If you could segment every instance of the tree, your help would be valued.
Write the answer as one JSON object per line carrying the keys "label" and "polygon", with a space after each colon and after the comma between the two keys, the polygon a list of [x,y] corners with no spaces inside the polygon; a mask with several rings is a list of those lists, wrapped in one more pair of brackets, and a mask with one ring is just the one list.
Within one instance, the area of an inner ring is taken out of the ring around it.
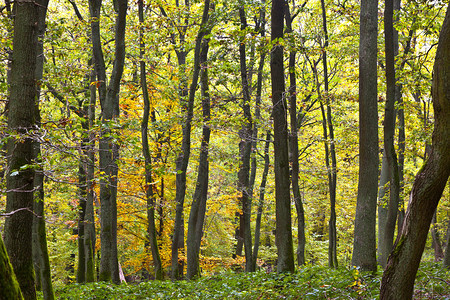
{"label": "tree", "polygon": [[[384,19],[385,45],[386,65],[385,69],[386,73],[386,98],[384,128],[384,150],[383,159],[388,170],[387,174],[389,179],[389,197],[386,216],[382,220],[380,217],[380,222],[385,223],[379,225],[381,230],[380,237],[381,242],[379,242],[380,247],[379,251],[381,255],[380,260],[381,265],[385,266],[386,259],[392,248],[393,241],[397,216],[400,189],[399,180],[399,170],[396,152],[394,146],[396,112],[395,103],[397,99],[396,97],[395,48],[394,15],[394,0],[386,0]],[[380,179],[380,186],[383,184]]]}
{"label": "tree", "polygon": [[357,203],[355,219],[354,239],[353,246],[352,265],[359,267],[363,270],[376,271],[376,239],[375,234],[377,195],[378,177],[378,129],[377,106],[377,26],[378,12],[377,8],[378,0],[361,0],[360,23],[359,73],[359,170]]}
{"label": "tree", "polygon": [[208,57],[209,43],[209,38],[204,38],[210,34],[213,24],[210,19],[209,15],[209,11],[214,9],[214,4],[210,4],[210,0],[205,0],[201,26],[198,33],[202,32],[200,47],[199,62],[201,70],[200,72],[201,95],[203,122],[202,135],[200,148],[199,163],[197,175],[197,182],[195,188],[189,218],[187,240],[187,263],[186,278],[189,280],[193,279],[200,274],[199,257],[202,238],[208,193],[209,169],[209,161],[208,157],[211,128],[210,127],[211,110],[209,90],[208,65],[207,61]]}
{"label": "tree", "polygon": [[432,139],[432,146],[430,156],[416,176],[410,196],[410,199],[401,233],[397,238],[388,260],[387,266],[383,274],[381,285],[380,299],[412,299],[415,278],[420,262],[432,218],[440,199],[450,174],[450,141],[448,137],[450,133],[450,100],[448,96],[450,92],[450,83],[447,78],[450,73],[450,6],[448,6],[442,28],[440,33],[433,71],[432,92],[433,105],[435,116],[435,124]]}
{"label": "tree", "polygon": [[[39,280],[36,284],[41,286],[43,291],[44,299],[54,299],[50,264],[48,251],[44,211],[44,199],[45,195],[44,188],[44,174],[42,166],[42,157],[40,139],[35,138],[33,147],[36,163],[39,165],[36,169],[34,180],[34,194],[33,209],[34,213],[33,220],[33,252],[36,277],[36,281]],[[35,72],[37,85],[35,114],[37,126],[42,127],[39,105],[44,65],[44,38],[46,26],[46,20],[48,0],[43,0],[39,8],[39,16],[38,33],[36,74]]]}
{"label": "tree", "polygon": [[[298,265],[305,265],[305,248],[306,244],[305,227],[305,221],[304,210],[299,187],[299,160],[298,137],[297,102],[297,84],[295,68],[296,62],[296,57],[297,53],[296,50],[291,50],[289,54],[289,64],[288,68],[289,76],[289,92],[290,138],[289,140],[291,152],[292,176],[291,175],[293,196],[298,218],[298,236],[297,259]],[[286,2],[286,10],[285,14],[286,24],[286,34],[293,33],[292,24],[294,17],[291,15],[288,2]]]}
{"label": "tree", "polygon": [[148,234],[148,242],[150,246],[153,260],[155,279],[159,280],[163,279],[161,258],[159,252],[157,241],[155,219],[155,201],[152,171],[152,162],[148,138],[148,127],[150,111],[150,102],[147,88],[146,65],[144,58],[145,53],[144,30],[144,0],[140,0],[138,3],[138,9],[140,28],[139,36],[140,38],[140,79],[144,103],[144,110],[141,125],[142,147],[143,154],[145,161],[145,181],[147,206]]}
{"label": "tree", "polygon": [[273,106],[272,113],[274,133],[274,146],[275,160],[274,167],[275,177],[276,219],[276,242],[278,254],[277,268],[278,272],[293,272],[295,268],[294,262],[293,249],[291,217],[290,202],[290,185],[289,166],[288,143],[287,112],[286,105],[284,76],[283,55],[283,47],[281,43],[283,38],[285,5],[283,0],[274,0],[272,4],[271,17],[272,15],[271,26],[272,26],[271,39],[273,45],[270,64],[271,70],[272,94],[272,100]]}
{"label": "tree", "polygon": [[[252,248],[251,219],[252,189],[249,182],[250,164],[250,160],[252,149],[252,126],[253,128],[252,116],[250,108],[250,89],[251,81],[249,83],[246,59],[246,46],[245,41],[241,40],[239,43],[239,55],[241,82],[242,86],[243,104],[242,102],[244,121],[241,130],[238,132],[241,140],[239,145],[240,159],[240,166],[238,174],[238,187],[241,193],[242,212],[240,234],[243,235],[243,239],[245,254],[245,259],[246,263],[245,268],[246,272],[251,272],[255,270],[252,260]],[[241,25],[241,31],[245,32],[247,28],[247,20],[243,1],[239,1],[239,14]]]}
{"label": "tree", "polygon": [[119,102],[120,82],[123,74],[125,55],[125,31],[127,8],[128,7],[127,0],[118,0],[117,5],[118,11],[116,19],[115,40],[115,57],[114,66],[110,78],[108,87],[106,89],[106,72],[101,45],[99,25],[100,17],[101,0],[89,0],[92,20],[91,24],[93,49],[95,68],[97,75],[99,95],[102,112],[102,121],[103,127],[99,144],[100,151],[99,155],[100,165],[100,170],[103,175],[100,181],[101,225],[101,245],[100,280],[108,281],[111,280],[115,283],[120,283],[119,272],[117,246],[117,198],[118,168],[117,163],[119,152],[117,142],[114,142],[112,129],[113,123],[119,115]]}
{"label": "tree", "polygon": [[16,299],[23,299],[23,297],[18,283],[12,267],[2,238],[0,236],[0,271],[2,275],[0,277],[0,281],[1,293],[0,298],[1,300]]}
{"label": "tree", "polygon": [[35,162],[34,142],[32,136],[36,129],[36,98],[37,94],[36,77],[38,39],[39,9],[46,2],[42,1],[30,2],[20,0],[15,3],[13,50],[10,78],[11,85],[8,116],[8,129],[12,138],[8,140],[7,149],[8,164],[7,169],[7,202],[6,209],[7,213],[12,213],[5,222],[5,245],[10,257],[11,262],[22,292],[25,299],[36,299],[32,254],[33,193],[34,181],[34,170],[33,166]]}

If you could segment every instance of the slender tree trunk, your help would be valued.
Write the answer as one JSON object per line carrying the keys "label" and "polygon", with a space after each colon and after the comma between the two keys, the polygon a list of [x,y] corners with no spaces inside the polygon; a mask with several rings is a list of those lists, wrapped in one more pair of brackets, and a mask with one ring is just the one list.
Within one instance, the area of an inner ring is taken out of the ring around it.
{"label": "slender tree trunk", "polygon": [[447,233],[446,235],[447,239],[445,253],[443,260],[443,267],[449,269],[450,269],[450,220],[449,220],[447,228]]}
{"label": "slender tree trunk", "polygon": [[145,159],[145,171],[146,193],[147,201],[148,237],[153,260],[155,279],[159,280],[163,280],[162,265],[157,242],[155,219],[155,198],[153,190],[152,169],[152,164],[148,138],[148,126],[150,111],[150,102],[147,88],[146,71],[146,64],[144,60],[145,53],[144,30],[143,24],[144,22],[144,0],[139,0],[138,4],[139,8],[139,21],[141,25],[140,30],[140,75],[141,87],[143,92],[144,108],[143,116],[141,125],[142,145],[143,155]]}
{"label": "slender tree trunk", "polygon": [[437,220],[436,211],[435,211],[432,218],[431,229],[432,242],[432,246],[434,250],[434,253],[435,261],[439,261],[443,259],[444,255],[440,239],[440,236],[438,231],[436,227],[437,223]]}
{"label": "slender tree trunk", "polygon": [[[198,82],[200,70],[200,54],[201,42],[205,34],[206,25],[208,16],[208,12],[204,10],[199,30],[196,39],[194,53],[194,62],[192,80],[189,91],[187,103],[182,103],[183,110],[186,114],[183,125],[182,133],[183,135],[181,150],[176,160],[176,168],[177,172],[176,177],[176,212],[172,245],[172,279],[180,279],[180,271],[178,257],[178,249],[182,247],[179,246],[184,244],[183,208],[186,189],[186,173],[190,156],[191,140],[191,132],[195,94]],[[185,97],[182,97],[182,102],[186,101]]]}
{"label": "slender tree trunk", "polygon": [[293,272],[295,268],[293,250],[292,231],[290,201],[290,182],[289,167],[287,119],[284,76],[283,55],[283,47],[278,41],[283,38],[285,5],[283,0],[272,0],[271,25],[272,31],[271,36],[271,40],[274,44],[271,54],[271,60],[270,64],[271,68],[272,94],[273,109],[272,114],[274,126],[274,148],[275,160],[274,167],[275,175],[276,219],[276,242],[278,253],[278,259],[277,268],[278,272]]}
{"label": "slender tree trunk", "polygon": [[261,221],[264,203],[265,194],[265,190],[269,168],[270,161],[269,154],[269,149],[271,140],[271,135],[269,129],[266,134],[266,138],[264,150],[264,159],[265,163],[260,186],[259,198],[256,221],[255,222],[255,236],[253,252],[253,262],[256,270],[256,263],[258,255],[259,248],[260,242],[260,235]]}
{"label": "slender tree trunk", "polygon": [[[252,237],[250,224],[251,220],[251,210],[252,196],[249,178],[250,168],[250,160],[252,144],[252,117],[250,107],[250,91],[247,73],[246,54],[246,48],[245,41],[240,41],[239,49],[240,71],[243,96],[243,105],[244,123],[239,133],[241,141],[239,145],[240,157],[240,168],[238,174],[238,189],[242,192],[241,196],[242,210],[243,218],[242,216],[243,223],[241,227],[243,231],[243,239],[246,264],[244,269],[248,272],[255,271],[252,261]],[[241,1],[239,5],[239,13],[241,24],[241,30],[244,31],[247,27],[247,22],[245,14],[244,3]]]}
{"label": "slender tree trunk", "polygon": [[[51,272],[47,244],[44,209],[44,176],[42,166],[39,166],[35,173],[34,182],[34,199],[33,208],[34,212],[33,223],[33,235],[37,243],[33,243],[33,250],[37,255],[38,261],[34,264],[39,266],[38,267],[39,276],[36,278],[41,281],[39,282],[43,292],[44,299],[54,299],[54,295],[51,278]],[[40,83],[43,76],[44,61],[43,50],[43,38],[45,34],[46,24],[46,20],[48,0],[44,0],[39,7],[39,16],[38,33],[39,39],[37,45],[37,50],[36,81]],[[36,122],[39,127],[41,126],[41,120],[39,107],[40,93],[40,84],[38,84],[36,98],[36,110],[35,112]],[[40,143],[38,140],[34,140],[34,155],[38,164],[42,163],[40,158],[41,154]]]}
{"label": "slender tree trunk", "polygon": [[[210,107],[209,84],[207,58],[209,47],[209,39],[204,38],[201,45],[200,60],[201,71],[200,73],[201,93],[203,117],[202,140],[201,142],[200,151],[197,181],[191,207],[188,225],[187,246],[187,269],[186,276],[188,280],[194,279],[195,277],[200,276],[199,258],[202,236],[203,238],[203,228],[206,210],[207,195],[208,191],[209,171],[209,163],[208,158],[210,135],[211,131],[209,122],[210,120]],[[208,19],[208,10],[213,10],[214,6],[212,3],[210,8],[209,0],[205,0],[204,9],[204,14],[207,14],[207,19],[205,25],[205,35],[210,35],[212,24]]]}
{"label": "slender tree trunk", "polygon": [[[94,195],[95,148],[95,135],[91,132],[95,118],[96,89],[95,85],[89,84],[89,104],[85,106],[84,111],[87,111],[88,127],[87,133],[89,138],[86,147],[84,156],[86,160],[84,163],[86,172],[86,204],[85,215],[84,236],[83,245],[84,243],[85,269],[85,282],[95,282],[95,248],[96,234],[95,230]],[[95,82],[95,72],[91,71],[89,82]]]}
{"label": "slender tree trunk", "polygon": [[[306,243],[304,210],[299,187],[299,160],[297,114],[297,97],[296,74],[295,70],[296,62],[295,63],[297,51],[291,50],[289,54],[289,64],[288,68],[290,85],[289,88],[289,104],[290,109],[289,113],[290,117],[290,137],[289,142],[290,142],[292,173],[291,177],[293,194],[298,220],[298,233],[297,262],[299,266],[306,264],[305,263],[305,249]],[[292,33],[292,23],[293,19],[290,12],[288,3],[286,1],[286,13],[285,17],[286,21],[286,33]]]}
{"label": "slender tree trunk", "polygon": [[[389,187],[389,199],[387,208],[387,212],[384,231],[381,236],[384,240],[383,244],[385,248],[380,250],[384,258],[391,252],[393,243],[396,223],[399,199],[399,179],[397,157],[394,146],[395,124],[396,117],[395,100],[396,100],[395,93],[395,64],[394,33],[393,21],[394,13],[394,5],[393,0],[387,0],[385,6],[384,22],[385,32],[386,71],[386,100],[384,126],[384,151],[387,162],[390,182]],[[382,265],[385,266],[385,261],[381,261]]]}
{"label": "slender tree trunk", "polygon": [[450,6],[448,6],[439,39],[433,71],[432,96],[435,115],[435,125],[432,138],[432,148],[430,156],[416,176],[411,193],[408,207],[401,234],[397,238],[382,279],[381,286],[380,299],[411,299],[413,294],[414,282],[426,241],[431,221],[450,174],[450,133],[450,100],[448,96],[450,92],[450,83],[446,75],[450,73]]}
{"label": "slender tree trunk", "polygon": [[376,260],[376,237],[375,233],[377,201],[378,171],[379,158],[378,157],[378,129],[377,106],[377,42],[378,0],[361,0],[360,25],[359,68],[359,167],[358,190],[355,223],[352,261],[352,265],[359,267],[363,270],[368,270],[375,271],[377,267]]}
{"label": "slender tree trunk", "polygon": [[[112,280],[115,283],[120,283],[117,247],[117,196],[118,170],[117,161],[119,153],[118,149],[118,145],[113,142],[111,135],[112,131],[109,127],[109,123],[119,116],[119,101],[120,81],[123,73],[125,54],[125,31],[127,6],[127,0],[118,0],[118,13],[116,19],[115,44],[115,58],[114,65],[105,97],[102,98],[100,90],[103,92],[103,87],[99,89],[100,100],[102,109],[102,123],[106,126],[101,133],[99,145],[100,170],[104,175],[100,182],[101,224],[101,252],[100,271],[99,278],[103,281],[108,281]],[[101,52],[101,46],[97,40],[97,33],[93,30],[92,34],[94,54],[94,60],[97,66],[97,75],[100,82],[103,75],[104,70],[100,70],[102,55],[96,52]],[[96,4],[95,8],[99,10],[102,4],[92,0]],[[98,22],[91,22],[92,28],[96,23],[98,27]]]}
{"label": "slender tree trunk", "polygon": [[[325,39],[323,54],[324,82],[325,88],[326,112],[326,116],[322,103],[321,106],[323,116],[324,130],[326,162],[329,186],[330,200],[329,238],[329,248],[328,253],[329,267],[333,268],[337,268],[338,264],[337,259],[337,243],[336,220],[336,210],[335,212],[336,198],[337,175],[336,171],[337,165],[334,138],[334,130],[332,120],[332,114],[330,101],[328,77],[327,54],[328,40],[327,21],[325,4],[324,0],[321,1],[323,28]],[[327,126],[329,133],[329,141],[327,135]],[[328,153],[328,145],[330,150]],[[330,164],[330,159],[331,161],[331,167]]]}

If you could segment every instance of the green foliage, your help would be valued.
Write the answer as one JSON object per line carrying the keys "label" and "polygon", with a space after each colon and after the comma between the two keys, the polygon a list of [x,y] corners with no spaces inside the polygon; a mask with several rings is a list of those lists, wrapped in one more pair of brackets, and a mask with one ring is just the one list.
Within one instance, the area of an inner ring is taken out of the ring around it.
{"label": "green foliage", "polygon": [[[84,285],[74,284],[58,288],[55,293],[59,299],[186,299],[338,299],[378,299],[381,276],[381,269],[376,274],[368,273],[361,273],[356,269],[341,268],[332,270],[327,267],[308,265],[292,274],[286,274],[268,273],[263,270],[252,273],[232,273],[228,272],[202,278],[195,281],[158,281],[142,282],[136,285],[132,284],[115,285],[104,283],[93,283]],[[445,271],[434,263],[425,263],[420,267],[416,282],[415,299],[449,299],[450,295],[449,285],[450,271]]]}

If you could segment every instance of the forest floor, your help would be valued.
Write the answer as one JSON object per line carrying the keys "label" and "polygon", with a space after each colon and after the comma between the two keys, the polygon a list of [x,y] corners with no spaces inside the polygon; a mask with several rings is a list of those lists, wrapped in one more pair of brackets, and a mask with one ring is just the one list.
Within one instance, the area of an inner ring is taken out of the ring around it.
{"label": "forest floor", "polygon": [[[106,283],[72,284],[55,288],[56,299],[181,299],[365,299],[378,299],[381,276],[381,270],[376,273],[362,273],[355,269],[342,268],[332,269],[321,266],[306,266],[292,274],[278,274],[274,272],[268,273],[262,270],[254,273],[223,273],[212,276],[206,276],[194,281],[152,281],[115,285]],[[414,299],[450,299],[450,270],[443,269],[441,263],[426,262],[421,264],[416,280]]]}

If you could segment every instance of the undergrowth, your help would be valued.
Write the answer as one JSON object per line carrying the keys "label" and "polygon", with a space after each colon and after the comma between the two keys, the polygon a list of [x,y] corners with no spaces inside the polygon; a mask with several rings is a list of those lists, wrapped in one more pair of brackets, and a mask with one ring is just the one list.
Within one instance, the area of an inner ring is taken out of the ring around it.
{"label": "undergrowth", "polygon": [[[378,299],[381,276],[381,270],[376,273],[362,273],[355,269],[340,268],[336,270],[321,266],[306,266],[292,274],[287,273],[281,274],[260,271],[253,273],[224,273],[206,277],[193,281],[156,281],[142,282],[138,284],[129,284],[115,285],[107,283],[73,284],[55,288],[55,292],[58,299],[178,299]],[[431,263],[426,263],[421,266],[417,276],[415,288],[415,299],[450,299],[450,272],[439,265]]]}

